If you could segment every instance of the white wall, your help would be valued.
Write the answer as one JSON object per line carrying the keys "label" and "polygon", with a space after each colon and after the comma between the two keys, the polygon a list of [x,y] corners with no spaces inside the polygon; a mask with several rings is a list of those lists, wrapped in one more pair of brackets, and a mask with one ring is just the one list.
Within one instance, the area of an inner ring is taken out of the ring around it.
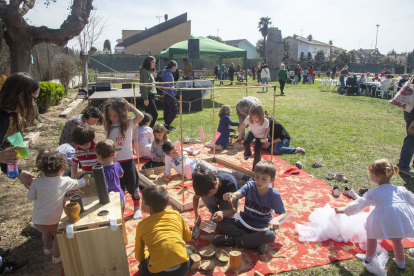
{"label": "white wall", "polygon": [[238,46],[239,48],[247,51],[247,58],[249,59],[253,59],[257,58],[257,53],[256,48],[251,46],[250,44],[245,41],[242,41]]}
{"label": "white wall", "polygon": [[[308,52],[311,52],[312,56],[313,59],[319,50],[326,50],[325,55],[325,57],[329,56],[330,52],[330,47],[328,46],[320,45],[310,44],[300,41],[298,41],[298,53],[297,60],[301,59],[300,58],[301,52],[304,52],[306,59],[308,55]],[[314,48],[316,48],[316,52],[315,50]]]}

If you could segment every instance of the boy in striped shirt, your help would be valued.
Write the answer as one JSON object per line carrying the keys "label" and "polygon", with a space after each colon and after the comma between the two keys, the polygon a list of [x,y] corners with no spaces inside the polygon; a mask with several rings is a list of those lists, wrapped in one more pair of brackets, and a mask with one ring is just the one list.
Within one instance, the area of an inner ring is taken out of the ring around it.
{"label": "boy in striped shirt", "polygon": [[92,172],[93,167],[98,164],[96,155],[95,150],[95,144],[94,140],[95,136],[94,131],[88,124],[77,125],[72,134],[73,139],[75,144],[77,144],[71,167],[71,176],[74,180],[77,175],[77,169],[79,162],[81,165],[82,171],[87,172]]}

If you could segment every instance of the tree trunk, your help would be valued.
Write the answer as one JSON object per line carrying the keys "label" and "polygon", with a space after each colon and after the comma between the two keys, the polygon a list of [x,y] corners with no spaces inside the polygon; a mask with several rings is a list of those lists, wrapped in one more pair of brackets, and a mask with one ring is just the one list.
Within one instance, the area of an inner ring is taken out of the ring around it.
{"label": "tree trunk", "polygon": [[264,45],[263,43],[264,47],[264,60],[266,60],[266,36],[264,36]]}
{"label": "tree trunk", "polygon": [[31,38],[19,37],[12,40],[10,39],[5,39],[10,51],[11,65],[11,73],[20,72],[30,72],[31,58],[31,51],[32,47]]}

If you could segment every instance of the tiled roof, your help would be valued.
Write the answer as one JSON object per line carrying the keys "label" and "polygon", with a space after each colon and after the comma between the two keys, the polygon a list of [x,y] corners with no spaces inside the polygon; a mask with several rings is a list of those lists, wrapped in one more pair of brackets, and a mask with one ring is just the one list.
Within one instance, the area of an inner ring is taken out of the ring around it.
{"label": "tiled roof", "polygon": [[232,40],[224,41],[225,44],[228,45],[232,46],[237,45],[244,41],[245,40],[247,39],[240,39],[238,40]]}
{"label": "tiled roof", "polygon": [[126,47],[134,44],[157,34],[172,28],[181,24],[187,22],[187,13],[185,13],[181,15],[148,29],[141,32],[125,39],[122,43],[117,44],[116,46],[121,46]]}

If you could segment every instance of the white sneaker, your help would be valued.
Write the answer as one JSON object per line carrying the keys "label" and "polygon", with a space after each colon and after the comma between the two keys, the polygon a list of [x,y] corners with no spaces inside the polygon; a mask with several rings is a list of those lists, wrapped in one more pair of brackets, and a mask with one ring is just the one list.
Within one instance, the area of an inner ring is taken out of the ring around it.
{"label": "white sneaker", "polygon": [[45,255],[49,255],[52,254],[53,250],[53,248],[47,249],[48,248],[44,248],[44,253]]}
{"label": "white sneaker", "polygon": [[363,262],[365,262],[366,256],[366,254],[362,254],[359,253],[355,254],[355,257]]}
{"label": "white sneaker", "polygon": [[57,257],[52,256],[52,262],[53,264],[57,264],[62,262],[61,257],[62,256],[60,256],[56,258]]}
{"label": "white sneaker", "polygon": [[410,248],[409,251],[409,255],[412,257],[414,257],[414,248]]}
{"label": "white sneaker", "polygon": [[326,179],[330,180],[334,179],[335,175],[336,174],[332,172],[328,172],[328,174],[326,178]]}
{"label": "white sneaker", "polygon": [[385,268],[384,268],[378,263],[376,259],[375,259],[370,263],[363,263],[368,271],[378,276],[386,276],[386,273]]}
{"label": "white sneaker", "polygon": [[194,147],[192,146],[184,149],[187,149],[185,150],[193,151],[194,149]]}
{"label": "white sneaker", "polygon": [[184,138],[183,139],[183,143],[188,143],[190,139],[191,138],[186,137]]}
{"label": "white sneaker", "polygon": [[194,157],[195,156],[197,155],[200,154],[201,150],[201,149],[198,150],[192,152],[194,153],[192,153]]}
{"label": "white sneaker", "polygon": [[212,145],[210,140],[209,142],[207,142],[205,143],[205,147],[212,148]]}
{"label": "white sneaker", "polygon": [[351,187],[350,189],[347,187],[345,187],[345,189],[343,193],[345,195],[355,200],[359,198],[361,196],[357,195],[357,194]]}
{"label": "white sneaker", "polygon": [[134,220],[139,219],[142,217],[141,207],[139,206],[134,206],[134,214],[133,218]]}

